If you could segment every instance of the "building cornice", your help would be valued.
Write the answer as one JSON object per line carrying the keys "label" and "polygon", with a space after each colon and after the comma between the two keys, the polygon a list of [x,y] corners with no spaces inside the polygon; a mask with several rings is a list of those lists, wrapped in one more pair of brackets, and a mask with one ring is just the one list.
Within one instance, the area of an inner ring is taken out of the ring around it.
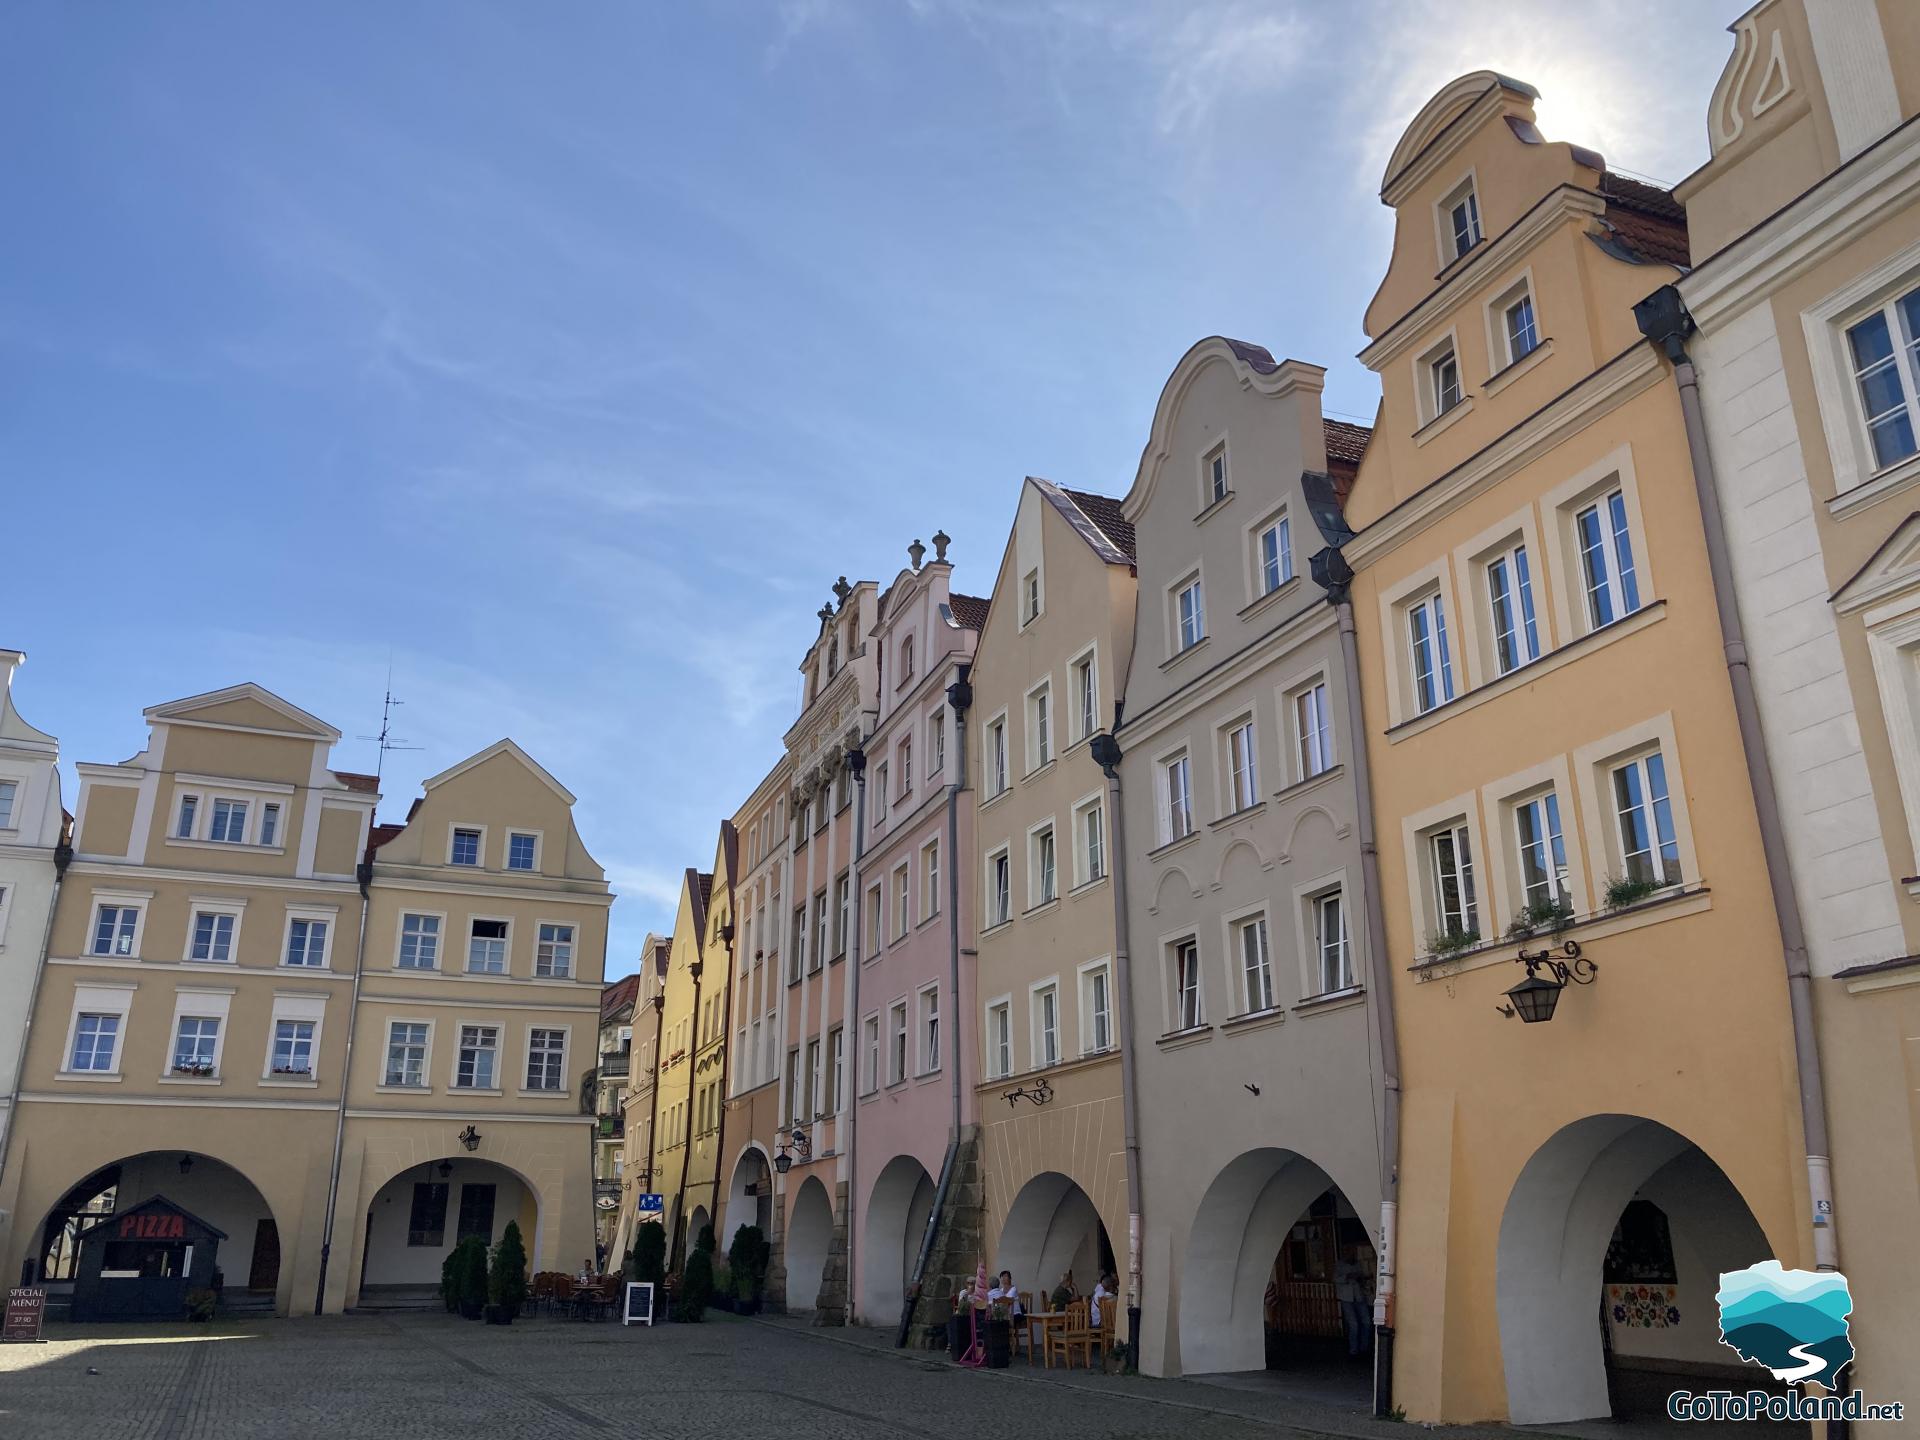
{"label": "building cornice", "polygon": [[1337,613],[1317,591],[1315,599],[1225,660],[1191,680],[1137,716],[1126,716],[1119,731],[1132,745],[1149,738],[1215,701],[1221,693],[1251,677],[1255,672],[1279,662],[1281,658],[1337,623]]}
{"label": "building cornice", "polygon": [[117,862],[109,858],[82,856],[69,865],[69,875],[88,875],[118,879],[134,878],[210,884],[243,888],[317,891],[330,894],[354,893],[356,886],[350,875],[331,879],[237,873],[203,870],[190,870]]}
{"label": "building cornice", "polygon": [[1649,343],[1637,342],[1451,470],[1434,479],[1369,524],[1342,548],[1354,569],[1377,560],[1624,403],[1661,382],[1665,370],[1659,354]]}
{"label": "building cornice", "polygon": [[[542,887],[514,888],[496,885],[471,884],[403,875],[376,875],[370,883],[371,889],[471,896],[484,898],[546,903],[570,903],[610,907],[616,897],[605,889],[581,890]],[[576,881],[572,884],[605,883]]]}

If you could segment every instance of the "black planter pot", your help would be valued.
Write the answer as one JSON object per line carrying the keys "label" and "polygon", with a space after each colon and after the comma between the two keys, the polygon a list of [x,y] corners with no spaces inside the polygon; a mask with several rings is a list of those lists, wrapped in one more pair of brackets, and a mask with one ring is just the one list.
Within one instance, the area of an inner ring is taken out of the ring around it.
{"label": "black planter pot", "polygon": [[1011,1363],[1012,1328],[1010,1320],[998,1319],[988,1319],[984,1327],[985,1359],[987,1368],[1007,1368]]}
{"label": "black planter pot", "polygon": [[484,1307],[484,1322],[489,1325],[508,1325],[512,1323],[514,1314],[511,1308],[504,1305],[489,1304]]}
{"label": "black planter pot", "polygon": [[459,1307],[459,1312],[463,1319],[478,1320],[482,1318],[484,1306],[478,1302],[470,1302],[462,1301]]}
{"label": "black planter pot", "polygon": [[964,1314],[956,1314],[948,1320],[948,1346],[951,1360],[958,1362],[964,1358],[971,1343],[971,1328],[970,1317]]}
{"label": "black planter pot", "polygon": [[735,1301],[735,1313],[746,1316],[757,1315],[761,1313],[762,1303],[761,1297],[755,1296],[749,1299],[743,1299]]}

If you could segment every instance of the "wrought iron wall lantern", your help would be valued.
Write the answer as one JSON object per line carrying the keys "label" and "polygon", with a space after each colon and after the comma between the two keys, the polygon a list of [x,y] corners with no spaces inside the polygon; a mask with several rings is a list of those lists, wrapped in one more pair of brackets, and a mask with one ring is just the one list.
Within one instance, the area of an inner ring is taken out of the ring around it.
{"label": "wrought iron wall lantern", "polygon": [[1518,1015],[1524,1023],[1546,1022],[1553,1018],[1562,992],[1568,984],[1591,985],[1596,978],[1597,966],[1583,954],[1577,941],[1569,940],[1557,948],[1530,953],[1522,949],[1515,957],[1515,962],[1526,967],[1526,978],[1506,992],[1509,1004],[1496,1006],[1499,1012],[1509,1018]]}
{"label": "wrought iron wall lantern", "polygon": [[457,1137],[468,1152],[476,1151],[483,1137],[471,1123]]}
{"label": "wrought iron wall lantern", "polygon": [[[777,1152],[774,1158],[774,1168],[781,1174],[786,1174],[797,1157],[803,1162],[811,1158],[811,1139],[803,1125],[796,1123],[787,1128],[784,1139],[780,1140]],[[789,1154],[789,1144],[793,1153]]]}
{"label": "wrought iron wall lantern", "polygon": [[1048,1081],[1043,1076],[1031,1088],[1022,1086],[1003,1093],[1002,1098],[1006,1100],[1010,1108],[1014,1108],[1019,1100],[1026,1099],[1038,1107],[1044,1106],[1054,1098],[1054,1092]]}

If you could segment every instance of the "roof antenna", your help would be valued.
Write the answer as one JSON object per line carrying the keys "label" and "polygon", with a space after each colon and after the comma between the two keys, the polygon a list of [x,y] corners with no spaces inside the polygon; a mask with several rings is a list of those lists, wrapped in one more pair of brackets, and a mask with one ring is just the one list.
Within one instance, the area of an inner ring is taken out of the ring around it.
{"label": "roof antenna", "polygon": [[404,738],[392,734],[391,722],[393,710],[404,703],[391,693],[392,672],[390,666],[384,697],[381,728],[377,736],[361,735],[359,739],[377,743],[379,754],[376,771],[376,782],[383,780],[385,756],[391,751],[417,751],[423,748],[405,742]]}

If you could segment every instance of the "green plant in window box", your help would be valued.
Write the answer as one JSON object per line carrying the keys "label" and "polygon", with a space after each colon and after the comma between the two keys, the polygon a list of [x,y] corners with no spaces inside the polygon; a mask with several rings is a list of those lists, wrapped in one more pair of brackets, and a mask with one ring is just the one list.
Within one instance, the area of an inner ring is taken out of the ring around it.
{"label": "green plant in window box", "polygon": [[1507,938],[1522,939],[1543,931],[1556,933],[1568,927],[1573,921],[1575,913],[1570,900],[1563,896],[1557,899],[1535,901],[1523,906],[1507,929]]}
{"label": "green plant in window box", "polygon": [[1664,887],[1651,877],[1643,876],[1614,877],[1610,875],[1605,880],[1605,902],[1608,909],[1620,909],[1631,905],[1653,894]]}
{"label": "green plant in window box", "polygon": [[1430,931],[1426,938],[1427,947],[1430,954],[1436,957],[1445,957],[1460,954],[1480,944],[1482,938],[1476,926],[1465,928],[1451,925],[1444,931]]}

